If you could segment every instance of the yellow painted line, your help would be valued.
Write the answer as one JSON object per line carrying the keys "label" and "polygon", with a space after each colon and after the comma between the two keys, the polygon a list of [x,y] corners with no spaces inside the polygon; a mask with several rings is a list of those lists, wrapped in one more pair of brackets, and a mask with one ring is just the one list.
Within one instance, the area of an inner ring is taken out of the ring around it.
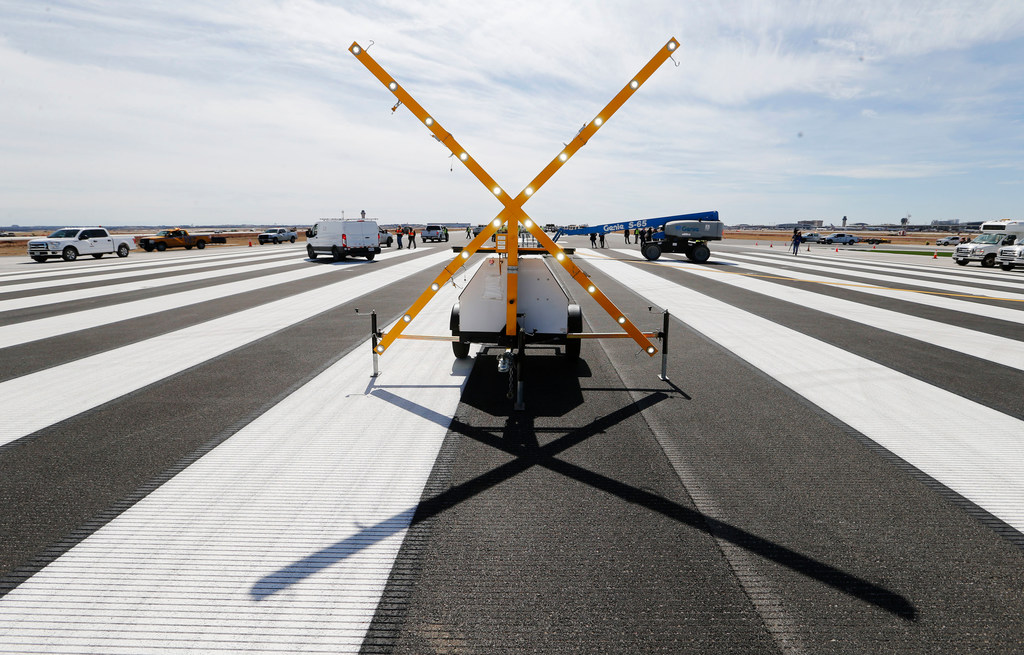
{"label": "yellow painted line", "polygon": [[[814,280],[792,277],[724,270],[713,268],[702,268],[703,271],[732,275],[736,275],[766,279],[772,279],[834,286],[908,292],[956,298],[992,300],[1019,303],[1024,302],[1024,298],[1008,298],[915,289],[842,282],[834,282]],[[593,258],[637,264],[682,268],[677,265],[687,265],[686,262],[672,260],[664,262],[651,261],[644,259],[628,259],[602,255],[594,256],[574,255],[582,259]]]}

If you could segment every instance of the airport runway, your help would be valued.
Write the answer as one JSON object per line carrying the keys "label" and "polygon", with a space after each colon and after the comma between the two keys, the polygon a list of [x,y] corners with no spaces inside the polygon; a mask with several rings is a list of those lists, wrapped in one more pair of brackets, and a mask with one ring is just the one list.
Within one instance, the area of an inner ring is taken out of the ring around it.
{"label": "airport runway", "polygon": [[[649,263],[614,235],[604,250],[576,237],[577,262],[643,330],[660,330],[665,309],[671,314],[667,383],[659,379],[661,356],[651,359],[628,340],[584,341],[579,363],[544,350],[529,359],[525,411],[515,413],[492,349],[458,362],[445,342],[398,341],[380,360],[381,376],[371,379],[368,311],[376,309],[384,326],[397,319],[452,256],[445,244],[422,244],[416,251],[388,249],[374,261],[309,262],[302,243],[36,264],[26,257],[0,260],[0,653],[965,653],[1018,653],[1024,649],[1024,272],[956,266],[946,259],[814,246],[794,257],[781,245],[727,240],[713,245],[711,262],[699,267],[674,254]],[[418,334],[445,334],[452,305],[480,256],[409,327]],[[565,281],[583,307],[587,331],[610,332],[617,327],[582,290]]]}

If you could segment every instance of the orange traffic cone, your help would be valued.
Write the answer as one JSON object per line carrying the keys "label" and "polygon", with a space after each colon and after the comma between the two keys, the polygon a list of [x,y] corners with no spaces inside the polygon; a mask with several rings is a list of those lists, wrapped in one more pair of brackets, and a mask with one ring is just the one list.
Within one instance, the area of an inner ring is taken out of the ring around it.
{"label": "orange traffic cone", "polygon": [[933,259],[937,259],[937,250],[935,250],[933,255]]}
{"label": "orange traffic cone", "polygon": [[835,252],[838,253],[839,251],[838,247],[836,247]]}
{"label": "orange traffic cone", "polygon": [[772,244],[771,242],[769,247],[772,248],[773,246],[773,242]]}
{"label": "orange traffic cone", "polygon": [[809,244],[807,247],[807,252],[810,252],[811,250]]}
{"label": "orange traffic cone", "polygon": [[757,240],[756,242],[755,240],[755,246],[759,245],[758,244]]}
{"label": "orange traffic cone", "polygon": [[252,242],[253,241],[249,240],[248,245],[248,247],[252,247]]}

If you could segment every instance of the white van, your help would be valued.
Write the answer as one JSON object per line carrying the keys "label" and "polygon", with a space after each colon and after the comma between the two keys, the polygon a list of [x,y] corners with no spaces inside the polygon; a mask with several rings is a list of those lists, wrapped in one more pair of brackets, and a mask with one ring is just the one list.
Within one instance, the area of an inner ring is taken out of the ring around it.
{"label": "white van", "polygon": [[981,227],[981,234],[968,243],[959,245],[955,249],[953,256],[954,261],[960,265],[966,265],[971,261],[979,261],[983,267],[991,267],[995,266],[1000,248],[1024,242],[1024,220],[1010,219],[1001,219],[983,223]]}
{"label": "white van", "polygon": [[329,255],[336,261],[342,260],[350,256],[365,256],[368,261],[381,251],[379,240],[379,229],[376,221],[333,219],[321,219],[313,227],[306,231],[308,257],[315,260],[321,255]]}

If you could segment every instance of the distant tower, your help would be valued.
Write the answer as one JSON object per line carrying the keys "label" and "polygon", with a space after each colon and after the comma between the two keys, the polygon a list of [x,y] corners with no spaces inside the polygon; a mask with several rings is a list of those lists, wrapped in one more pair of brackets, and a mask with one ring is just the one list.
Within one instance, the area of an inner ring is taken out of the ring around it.
{"label": "distant tower", "polygon": [[842,220],[842,227],[845,229],[847,225],[847,218],[845,215]]}
{"label": "distant tower", "polygon": [[365,219],[366,214],[365,210],[361,210],[361,218],[364,219]]}

